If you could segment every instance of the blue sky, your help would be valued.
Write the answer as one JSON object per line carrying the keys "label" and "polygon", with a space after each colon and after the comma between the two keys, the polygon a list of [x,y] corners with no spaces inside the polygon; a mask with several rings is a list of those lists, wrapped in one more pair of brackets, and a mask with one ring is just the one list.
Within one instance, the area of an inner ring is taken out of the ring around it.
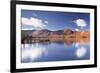
{"label": "blue sky", "polygon": [[[22,30],[25,29],[29,30],[32,29],[48,29],[53,31],[56,30],[61,30],[65,28],[71,29],[73,30],[78,29],[82,30],[82,29],[86,30],[90,30],[90,14],[88,13],[83,13],[69,12],[63,12],[49,11],[44,11],[30,10],[21,10],[22,25]],[[80,23],[84,25],[85,26],[81,26]]]}

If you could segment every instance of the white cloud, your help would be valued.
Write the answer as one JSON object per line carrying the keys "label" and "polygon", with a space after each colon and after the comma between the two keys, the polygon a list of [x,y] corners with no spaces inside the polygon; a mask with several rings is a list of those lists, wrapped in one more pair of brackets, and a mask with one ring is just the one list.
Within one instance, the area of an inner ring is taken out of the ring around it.
{"label": "white cloud", "polygon": [[22,28],[22,30],[33,30],[33,28]]}
{"label": "white cloud", "polygon": [[[32,18],[28,18],[22,17],[22,24],[25,25],[33,26],[35,29],[42,29],[46,26],[43,20],[31,17]],[[46,21],[46,23],[47,23],[47,22]]]}
{"label": "white cloud", "polygon": [[75,31],[79,31],[79,29],[75,28]]}
{"label": "white cloud", "polygon": [[85,20],[83,19],[78,19],[73,22],[77,24],[77,26],[85,27],[87,24]]}
{"label": "white cloud", "polygon": [[44,21],[44,23],[48,24],[48,21]]}

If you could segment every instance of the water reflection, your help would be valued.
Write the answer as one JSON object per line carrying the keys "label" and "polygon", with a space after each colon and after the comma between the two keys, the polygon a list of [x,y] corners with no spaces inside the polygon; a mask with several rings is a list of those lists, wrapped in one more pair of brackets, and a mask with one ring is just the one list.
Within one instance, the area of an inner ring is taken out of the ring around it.
{"label": "water reflection", "polygon": [[84,47],[79,47],[81,48],[77,48],[75,53],[78,58],[80,58],[84,57],[87,51],[88,50]]}
{"label": "water reflection", "polygon": [[85,60],[90,58],[90,49],[89,42],[85,41],[87,40],[83,41],[77,41],[69,39],[70,40],[63,40],[63,41],[61,40],[57,40],[42,42],[27,44],[22,44],[22,57],[21,62],[23,63],[38,62],[54,61],[62,61],[67,60],[65,61],[70,60]]}
{"label": "water reflection", "polygon": [[43,54],[44,56],[47,52],[46,48],[42,46],[40,46],[37,42],[36,44],[32,45],[34,44],[22,44],[22,49],[23,47],[22,52],[22,61],[24,62],[28,62],[28,61],[32,62],[36,60],[38,58],[42,57]]}

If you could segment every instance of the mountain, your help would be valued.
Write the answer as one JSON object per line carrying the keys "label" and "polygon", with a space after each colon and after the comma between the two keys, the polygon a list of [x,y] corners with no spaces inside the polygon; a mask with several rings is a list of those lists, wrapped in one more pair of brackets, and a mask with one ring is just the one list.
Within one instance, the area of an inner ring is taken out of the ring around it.
{"label": "mountain", "polygon": [[55,34],[62,35],[64,31],[65,30],[56,30],[58,31],[53,31],[50,33]]}
{"label": "mountain", "polygon": [[21,30],[21,34],[26,35],[27,35],[31,36],[34,31],[37,31],[35,30]]}
{"label": "mountain", "polygon": [[72,41],[72,39],[75,40],[76,40],[76,38],[80,39],[81,38],[89,38],[90,36],[90,32],[88,31],[73,31],[70,29],[59,30],[55,31],[51,31],[46,29],[41,29],[43,30],[21,30],[21,42],[23,43],[36,42],[48,41],[52,41],[65,40],[71,39]]}
{"label": "mountain", "polygon": [[72,30],[68,29],[61,30],[53,31],[46,29],[42,29],[40,30],[23,30],[21,31],[22,35],[22,36],[26,36],[39,37],[46,37],[52,35],[50,34],[55,35],[59,35],[57,36],[61,35],[65,35],[63,34],[69,35],[67,34],[72,34],[74,32]]}
{"label": "mountain", "polygon": [[45,29],[41,29],[43,30],[36,30],[33,32],[32,33],[32,37],[44,37],[49,36],[52,31]]}

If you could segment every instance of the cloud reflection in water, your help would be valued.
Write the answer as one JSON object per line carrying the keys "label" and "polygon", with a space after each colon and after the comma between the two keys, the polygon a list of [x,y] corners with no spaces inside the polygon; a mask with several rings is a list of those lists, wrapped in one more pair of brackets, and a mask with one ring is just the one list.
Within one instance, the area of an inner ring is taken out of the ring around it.
{"label": "cloud reflection in water", "polygon": [[78,58],[80,58],[84,57],[87,51],[85,47],[81,47],[77,48],[75,53]]}
{"label": "cloud reflection in water", "polygon": [[29,59],[29,61],[35,61],[38,57],[39,59],[42,55],[46,55],[47,53],[47,52],[46,48],[38,45],[39,44],[34,45],[24,44],[26,45],[22,45],[22,49],[23,47],[22,52],[22,61]]}

